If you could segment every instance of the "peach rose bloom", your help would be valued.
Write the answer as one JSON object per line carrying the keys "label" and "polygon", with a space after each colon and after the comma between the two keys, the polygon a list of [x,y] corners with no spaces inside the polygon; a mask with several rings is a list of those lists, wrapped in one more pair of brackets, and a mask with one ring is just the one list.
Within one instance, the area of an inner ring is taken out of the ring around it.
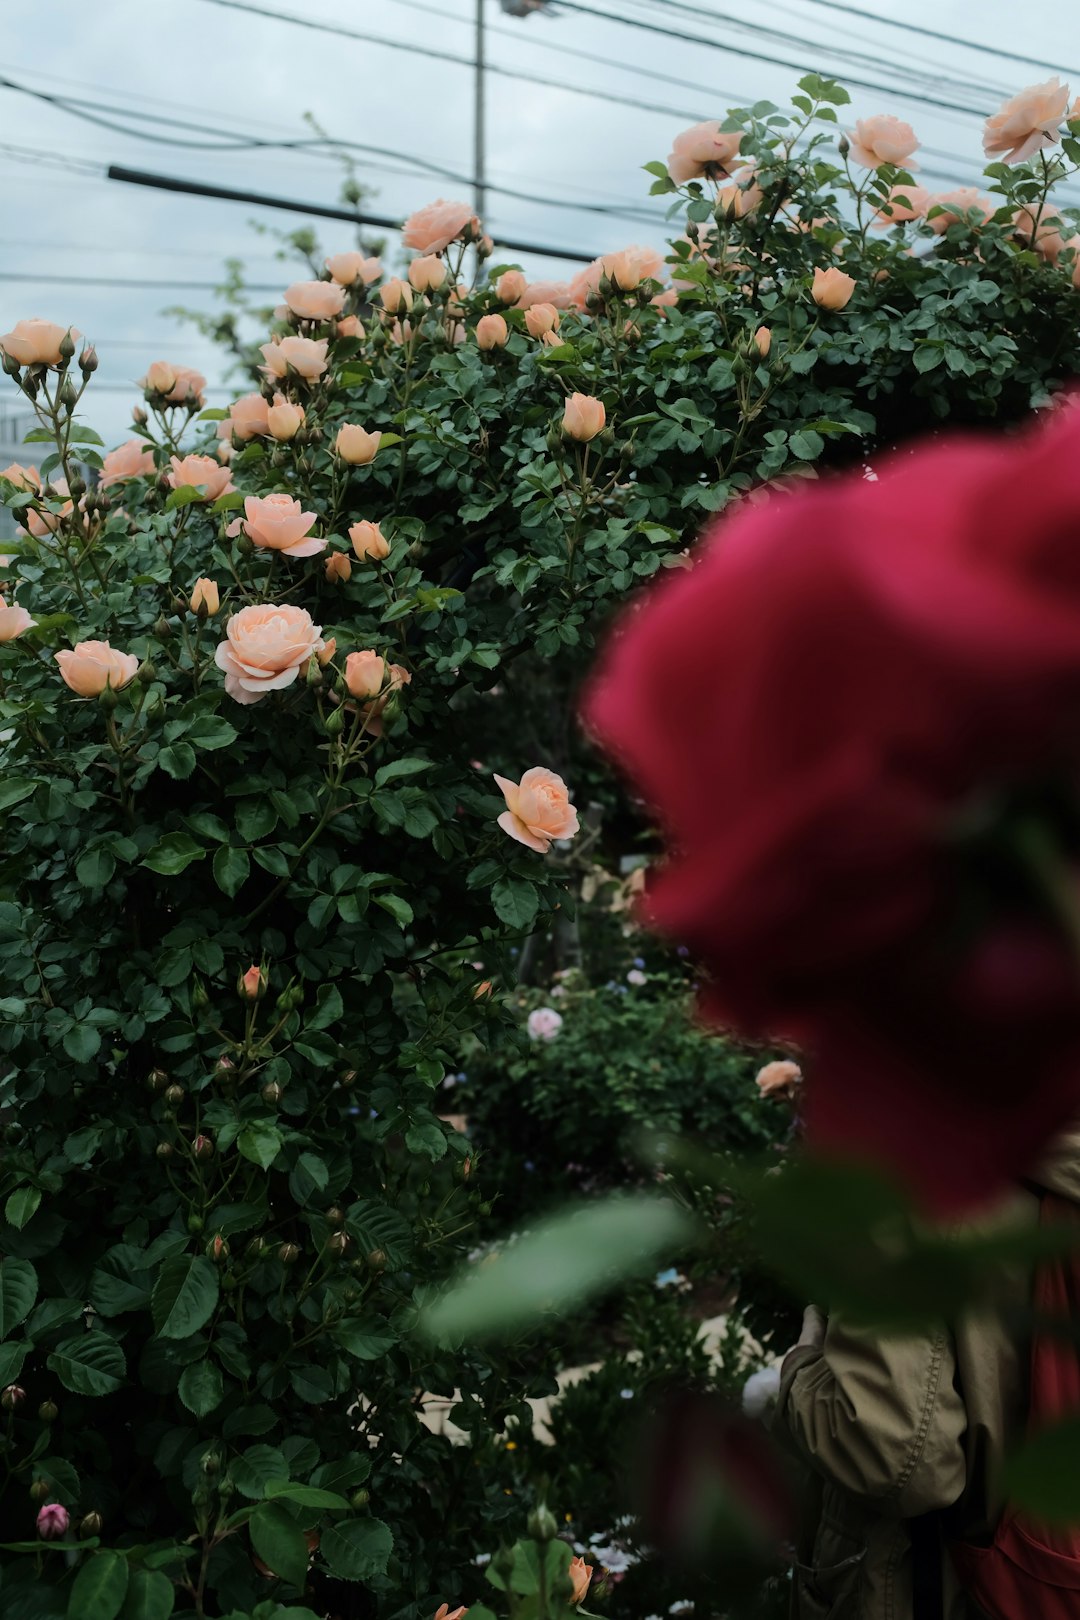
{"label": "peach rose bloom", "polygon": [[580,442],[588,442],[601,432],[606,423],[606,410],[601,400],[576,392],[567,399],[563,419],[563,433]]}
{"label": "peach rose bloom", "polygon": [[671,287],[653,296],[650,301],[651,305],[659,307],[662,311],[667,308],[677,306],[679,294],[677,287]]}
{"label": "peach rose bloom", "polygon": [[762,1096],[791,1097],[802,1080],[802,1073],[798,1064],[789,1060],[777,1060],[764,1065],[758,1072],[756,1079],[757,1088]]}
{"label": "peach rose bloom", "polygon": [[568,1571],[572,1584],[571,1604],[578,1605],[583,1604],[588,1591],[593,1572],[592,1566],[588,1565],[582,1557],[577,1556],[571,1560]]}
{"label": "peach rose bloom", "polygon": [[274,493],[265,497],[247,496],[244,503],[244,517],[229,525],[227,533],[231,535],[243,531],[256,547],[277,551],[294,558],[310,557],[326,549],[326,538],[310,536],[310,531],[316,520],[316,513],[302,511],[300,502],[285,493]]}
{"label": "peach rose bloom", "polygon": [[926,220],[934,234],[942,234],[953,224],[973,210],[978,212],[982,224],[995,212],[995,206],[988,197],[981,195],[974,186],[957,187],[948,192],[931,194],[928,201],[928,208],[941,207],[944,211]]}
{"label": "peach rose bloom", "polygon": [[277,441],[286,442],[292,439],[306,420],[303,408],[286,399],[281,393],[275,393],[273,405],[267,409],[267,431]]}
{"label": "peach rose bloom", "polygon": [[338,321],[336,328],[338,337],[363,339],[365,335],[364,326],[357,315],[352,314]]}
{"label": "peach rose bloom", "polygon": [[361,560],[382,560],[388,556],[391,548],[378,523],[362,520],[351,525],[348,531],[355,555]]}
{"label": "peach rose bloom", "polygon": [[39,539],[57,530],[62,520],[70,516],[74,510],[74,502],[69,497],[67,481],[62,477],[51,481],[51,489],[54,496],[63,500],[59,513],[51,511],[37,511],[32,508],[26,508],[22,514],[26,529],[32,536]]}
{"label": "peach rose bloom", "polygon": [[768,357],[771,349],[772,337],[771,329],[766,326],[759,326],[753,335],[753,342],[759,354],[763,359]]}
{"label": "peach rose bloom", "polygon": [[1049,208],[1044,207],[1036,229],[1036,210],[1033,204],[1018,210],[1013,217],[1013,226],[1016,234],[1050,263],[1056,263],[1067,243],[1062,231],[1066,223]]}
{"label": "peach rose bloom", "polygon": [[203,493],[199,498],[205,502],[212,502],[232,488],[230,468],[221,465],[214,457],[190,454],[181,459],[175,455],[170,458],[170,469],[167,475],[168,482],[174,490],[187,486],[203,488]]}
{"label": "peach rose bloom", "polygon": [[352,563],[347,554],[340,552],[332,552],[325,562],[325,576],[328,583],[347,583],[351,577],[352,569]]}
{"label": "peach rose bloom", "polygon": [[386,668],[387,684],[381,695],[363,705],[363,712],[365,719],[364,729],[369,734],[377,737],[383,735],[383,724],[380,717],[393,695],[412,683],[412,675],[403,665],[391,664]]}
{"label": "peach rose bloom", "polygon": [[835,267],[825,270],[815,268],[811,295],[814,301],[822,308],[838,311],[846,307],[854,292],[856,283],[852,277]]}
{"label": "peach rose bloom", "polygon": [[191,368],[172,364],[164,361],[153,362],[139,384],[146,393],[162,396],[168,404],[202,404],[206,380],[205,376]]}
{"label": "peach rose bloom", "polygon": [[335,439],[334,449],[337,456],[348,464],[360,466],[370,464],[376,457],[381,439],[381,432],[368,432],[359,425],[344,423],[339,429]]}
{"label": "peach rose bloom", "polygon": [[574,306],[569,282],[548,280],[527,283],[517,302],[517,307],[526,310],[538,303],[549,303],[559,310],[567,310]]}
{"label": "peach rose bloom", "polygon": [[247,606],[229,620],[224,641],[215,650],[215,663],[225,672],[225,692],[241,704],[249,705],[259,701],[271,691],[283,689],[294,683],[303,667],[324,648],[320,627],[315,625],[307,611],[290,604]]}
{"label": "peach rose bloom", "polygon": [[931,201],[931,194],[925,187],[897,185],[890,188],[887,199],[875,213],[874,228],[881,229],[923,218]]}
{"label": "peach rose bloom", "polygon": [[122,690],[133,680],[139,667],[139,659],[134,655],[112,649],[107,641],[87,641],[78,643],[72,650],[64,649],[54,655],[64,681],[71,690],[84,697],[97,697],[107,686],[116,691]]}
{"label": "peach rose bloom", "polygon": [[435,1613],[434,1620],[463,1620],[468,1613],[468,1609],[463,1606],[459,1606],[454,1611],[450,1611],[447,1604],[443,1603]]}
{"label": "peach rose bloom", "polygon": [[596,259],[576,275],[569,284],[570,302],[580,310],[587,309],[590,296],[598,295],[601,277],[606,275],[609,280],[615,280],[614,269],[618,269],[623,279],[618,282],[622,291],[630,291],[647,277],[661,279],[663,272],[663,259],[655,250],[640,246],[631,246],[615,254],[606,255]]}
{"label": "peach rose bloom", "polygon": [[69,332],[73,343],[81,335],[73,328],[67,328],[40,318],[31,318],[18,321],[12,331],[0,336],[0,348],[22,367],[36,364],[59,365],[62,360],[60,345]]}
{"label": "peach rose bloom", "polygon": [[504,304],[511,305],[518,303],[526,289],[527,281],[523,272],[515,269],[504,271],[495,284],[495,291],[497,296]]}
{"label": "peach rose bloom", "polygon": [[[336,652],[337,642],[335,637],[331,637],[316,654],[317,660],[320,666],[324,667],[331,662]],[[346,557],[344,561],[349,561]]]}
{"label": "peach rose bloom", "polygon": [[345,290],[332,281],[310,280],[291,284],[286,290],[284,296],[287,307],[295,315],[302,319],[322,321],[336,318],[343,310],[345,299]]}
{"label": "peach rose bloom", "polygon": [[382,263],[377,257],[368,257],[358,251],[347,251],[328,257],[324,262],[333,280],[341,286],[353,286],[358,280],[368,286],[382,275]]}
{"label": "peach rose bloom", "polygon": [[149,366],[146,374],[139,382],[139,386],[149,393],[162,394],[166,395],[175,387],[177,379],[176,369],[170,363],[163,361],[156,361]]}
{"label": "peach rose bloom", "polygon": [[0,596],[0,644],[9,642],[21,636],[27,630],[35,626],[36,622],[23,607],[16,605],[8,606],[2,596]]}
{"label": "peach rose bloom", "polygon": [[413,301],[413,290],[407,282],[395,277],[387,280],[379,290],[379,297],[384,309],[390,314],[399,314],[412,309]]}
{"label": "peach rose bloom", "polygon": [[140,476],[154,476],[156,469],[153,453],[144,440],[133,438],[104,455],[100,487],[104,488]]}
{"label": "peach rose bloom", "polygon": [[560,323],[560,312],[551,304],[542,303],[533,305],[525,311],[525,325],[530,335],[538,340],[547,334],[556,331]]}
{"label": "peach rose bloom", "polygon": [[220,597],[218,585],[212,578],[200,577],[196,581],[189,598],[189,607],[191,612],[199,615],[200,609],[206,616],[214,617],[220,609]]}
{"label": "peach rose bloom", "polygon": [[669,177],[678,184],[712,173],[727,173],[737,164],[742,132],[725,132],[718,121],[705,121],[689,128],[676,137],[667,161]]}
{"label": "peach rose bloom", "polygon": [[328,339],[315,340],[294,335],[290,335],[260,346],[266,363],[261,369],[266,375],[276,378],[286,378],[290,368],[305,380],[311,381],[316,380],[324,374],[327,368]]}
{"label": "peach rose bloom", "polygon": [[268,404],[260,393],[251,393],[235,400],[229,407],[229,417],[218,424],[218,435],[226,440],[231,436],[246,442],[254,437],[264,435],[267,431]]}
{"label": "peach rose bloom", "polygon": [[495,774],[494,778],[503,795],[507,808],[498,818],[498,825],[511,837],[540,853],[547,853],[553,840],[573,837],[579,829],[576,809],[570,804],[568,790],[562,778],[544,767],[535,767],[525,772],[519,784]]}
{"label": "peach rose bloom", "polygon": [[409,282],[416,291],[424,293],[433,291],[441,287],[448,273],[446,263],[435,254],[427,254],[416,258],[409,264],[407,274]]}
{"label": "peach rose bloom", "polygon": [[345,681],[350,694],[357,699],[370,699],[378,696],[383,686],[386,670],[385,660],[371,648],[349,654],[345,664]]}
{"label": "peach rose bloom", "polygon": [[422,254],[441,252],[454,240],[480,234],[479,221],[468,204],[439,199],[411,215],[405,223],[402,233],[402,244]]}
{"label": "peach rose bloom", "polygon": [[717,195],[717,206],[723,208],[729,216],[738,219],[750,216],[760,207],[764,195],[761,188],[755,181],[751,180],[749,184],[745,185],[737,181],[719,188]]}
{"label": "peach rose bloom", "polygon": [[1066,116],[1070,97],[1069,86],[1061,84],[1056,76],[1043,83],[1026,88],[1004,103],[997,113],[988,118],[984,127],[983,150],[986,158],[999,158],[1010,164],[1023,161],[1041,149],[1058,143],[1060,139],[1059,125]]}
{"label": "peach rose bloom", "polygon": [[13,462],[6,468],[0,471],[0,477],[10,482],[19,492],[38,492],[41,487],[41,479],[36,465],[24,466]]}
{"label": "peach rose bloom", "polygon": [[504,346],[508,340],[509,334],[507,323],[501,314],[488,314],[478,320],[475,331],[478,348],[483,351],[487,351]]}
{"label": "peach rose bloom", "polygon": [[910,124],[891,115],[879,114],[856,122],[854,130],[847,133],[851,158],[857,165],[874,170],[886,163],[914,171],[919,166],[909,160],[920,144]]}

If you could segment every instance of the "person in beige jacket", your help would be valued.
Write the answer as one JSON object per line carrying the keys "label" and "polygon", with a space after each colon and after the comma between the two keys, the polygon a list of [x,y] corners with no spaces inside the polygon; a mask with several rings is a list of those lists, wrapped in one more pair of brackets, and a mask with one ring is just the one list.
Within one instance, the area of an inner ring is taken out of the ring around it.
{"label": "person in beige jacket", "polygon": [[[995,1485],[1003,1458],[1024,1436],[1028,1399],[1031,1272],[1019,1268],[1001,1277],[994,1308],[966,1314],[950,1327],[918,1334],[892,1335],[807,1311],[802,1339],[784,1360],[773,1428],[811,1470],[809,1509],[795,1554],[792,1620],[980,1620],[980,1612],[962,1591],[948,1556],[947,1538],[989,1543],[1003,1507]],[[1037,1219],[1039,1185],[1080,1204],[1080,1130],[1064,1139],[1029,1190],[1017,1188],[989,1221]]]}

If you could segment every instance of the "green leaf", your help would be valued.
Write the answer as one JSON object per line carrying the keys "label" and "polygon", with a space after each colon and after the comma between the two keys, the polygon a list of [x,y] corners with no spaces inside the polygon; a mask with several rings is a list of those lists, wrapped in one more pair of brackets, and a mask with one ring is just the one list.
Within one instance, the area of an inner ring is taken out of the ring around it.
{"label": "green leaf", "polygon": [[211,506],[210,510],[212,515],[218,515],[225,512],[242,508],[245,503],[245,497],[242,492],[234,490],[227,492],[216,499]]}
{"label": "green leaf", "polygon": [[283,1498],[301,1506],[320,1508],[334,1510],[348,1510],[350,1504],[345,1497],[333,1492],[308,1485],[293,1484],[287,1481],[274,1481],[266,1486],[266,1495],[268,1499]]}
{"label": "green leaf", "polygon": [[250,861],[246,850],[223,845],[215,853],[213,861],[213,875],[218,886],[227,897],[233,898],[246,881],[250,871]]}
{"label": "green leaf", "polygon": [[200,1331],[211,1317],[217,1303],[219,1290],[218,1275],[212,1263],[204,1256],[181,1255],[167,1260],[163,1265],[152,1295],[152,1313],[156,1331],[163,1338],[182,1339]]}
{"label": "green leaf", "polygon": [[16,1380],[20,1372],[26,1356],[32,1346],[27,1341],[10,1341],[0,1345],[0,1388]]}
{"label": "green leaf", "polygon": [[38,1282],[36,1271],[29,1261],[14,1256],[0,1256],[0,1340],[8,1337],[15,1327],[23,1321],[33,1307],[37,1296]]}
{"label": "green leaf", "polygon": [[522,931],[530,927],[536,916],[539,904],[537,892],[533,884],[525,880],[505,878],[494,883],[491,893],[495,911],[501,922],[515,931]]}
{"label": "green leaf", "polygon": [[127,1593],[120,1614],[120,1620],[168,1620],[174,1610],[176,1590],[172,1581],[162,1571],[145,1568],[133,1568],[130,1573]]}
{"label": "green leaf", "polygon": [[165,510],[170,511],[190,505],[203,499],[203,491],[195,486],[185,485],[173,490],[165,501]]}
{"label": "green leaf", "polygon": [[403,929],[409,926],[413,920],[413,913],[411,905],[401,896],[391,893],[381,893],[373,895],[374,903],[387,912]]}
{"label": "green leaf", "polygon": [[398,1342],[398,1338],[385,1320],[372,1316],[336,1322],[331,1330],[331,1336],[347,1353],[362,1361],[372,1361],[381,1358]]}
{"label": "green leaf", "polygon": [[333,1525],[322,1534],[319,1551],[334,1575],[341,1579],[353,1581],[368,1581],[385,1574],[393,1545],[393,1537],[389,1527],[375,1517],[349,1520]]}
{"label": "green leaf", "polygon": [[295,1519],[283,1508],[269,1502],[261,1505],[254,1512],[249,1522],[251,1540],[257,1554],[274,1574],[302,1591],[306,1580],[309,1552],[305,1534]]}
{"label": "green leaf", "polygon": [[309,1030],[323,1030],[331,1027],[343,1017],[344,1009],[341,995],[337,987],[331,984],[324,984],[319,987],[316,1008],[311,1011],[305,1019],[305,1028]]}
{"label": "green leaf", "polygon": [[105,442],[102,438],[93,428],[80,423],[76,423],[69,428],[67,435],[68,442],[72,443],[97,445],[103,447]]}
{"label": "green leaf", "polygon": [[17,1230],[22,1230],[33,1216],[40,1205],[42,1194],[39,1188],[26,1186],[18,1189],[8,1197],[5,1207],[5,1219]]}
{"label": "green leaf", "polygon": [[113,876],[116,866],[116,858],[111,850],[101,845],[88,850],[81,856],[76,865],[76,876],[80,884],[90,888],[103,888]]}
{"label": "green leaf", "polygon": [[159,841],[143,859],[142,864],[162,875],[171,876],[180,874],[194,861],[202,858],[207,852],[186,833],[176,832],[167,835]]}
{"label": "green leaf", "polygon": [[198,750],[214,751],[231,746],[238,736],[237,729],[221,716],[216,714],[202,714],[196,716],[185,728],[185,738]]}
{"label": "green leaf", "polygon": [[18,777],[8,777],[0,786],[0,811],[7,809],[21,802],[32,794],[39,785],[37,781]]}
{"label": "green leaf", "polygon": [[221,1371],[215,1362],[205,1358],[185,1368],[179,1379],[178,1393],[185,1406],[197,1416],[201,1418],[217,1408],[223,1397],[224,1390]]}
{"label": "green leaf", "polygon": [[425,1312],[423,1326],[430,1337],[440,1340],[477,1339],[514,1331],[550,1312],[563,1312],[614,1282],[649,1270],[661,1258],[673,1257],[693,1239],[696,1229],[687,1214],[671,1201],[643,1194],[617,1194],[544,1221],[509,1248],[466,1270],[454,1288]]}
{"label": "green leaf", "polygon": [[116,1620],[124,1602],[128,1587],[129,1573],[127,1560],[121,1553],[113,1551],[99,1551],[91,1554],[88,1560],[79,1568],[72,1585],[67,1611],[68,1620]]}
{"label": "green leaf", "polygon": [[90,1062],[100,1050],[102,1043],[101,1033],[94,1027],[87,1024],[74,1024],[64,1035],[62,1044],[65,1050],[72,1059],[78,1062]]}
{"label": "green leaf", "polygon": [[283,1144],[283,1138],[279,1129],[269,1122],[257,1121],[242,1128],[237,1139],[237,1147],[241,1155],[264,1170],[268,1170],[275,1160]]}
{"label": "green leaf", "polygon": [[54,1497],[66,1506],[73,1506],[78,1502],[81,1492],[81,1483],[77,1469],[66,1459],[46,1456],[34,1462],[33,1469],[35,1477],[43,1479],[49,1485],[49,1495]]}
{"label": "green leaf", "polygon": [[289,1475],[289,1467],[282,1453],[275,1448],[267,1445],[250,1446],[240,1457],[234,1459],[229,1466],[229,1471],[236,1489],[242,1494],[250,1498],[262,1500],[270,1483],[278,1483]]}
{"label": "green leaf", "polygon": [[392,760],[378,769],[375,776],[375,787],[379,788],[396,779],[412,776],[430,768],[434,762],[428,759],[407,757]]}
{"label": "green leaf", "polygon": [[194,771],[196,763],[195,751],[188,742],[179,742],[163,747],[158,756],[158,764],[170,777],[180,780],[188,778]]}
{"label": "green leaf", "polygon": [[47,1359],[47,1366],[55,1373],[66,1388],[77,1394],[98,1397],[114,1393],[123,1385],[126,1373],[124,1354],[119,1344],[102,1331],[95,1329],[88,1332],[82,1332],[60,1344]]}
{"label": "green leaf", "polygon": [[1080,1517],[1080,1470],[1076,1467],[1080,1452],[1080,1417],[1072,1416],[1029,1439],[1007,1464],[1003,1484],[1008,1502],[1044,1524],[1065,1526],[1075,1525]]}

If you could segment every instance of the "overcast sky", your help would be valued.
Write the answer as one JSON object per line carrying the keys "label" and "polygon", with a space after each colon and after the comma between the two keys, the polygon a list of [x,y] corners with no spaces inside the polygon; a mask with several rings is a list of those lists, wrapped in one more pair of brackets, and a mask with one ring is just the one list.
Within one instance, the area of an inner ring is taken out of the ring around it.
{"label": "overcast sky", "polygon": [[[337,36],[201,0],[5,0],[2,77],[153,138],[140,138],[85,121],[53,103],[0,87],[0,194],[5,200],[5,238],[0,251],[0,333],[28,314],[73,324],[95,339],[102,359],[89,416],[111,443],[125,436],[136,379],[153,359],[167,358],[202,369],[225,402],[224,363],[213,346],[163,313],[172,303],[214,308],[214,293],[178,283],[214,283],[227,255],[243,256],[252,282],[278,289],[293,279],[249,221],[284,230],[305,222],[303,216],[146,190],[105,180],[107,163],[315,202],[337,203],[342,171],[325,157],[280,150],[220,150],[249,138],[304,139],[306,110],[332,135],[383,151],[355,154],[374,212],[398,219],[437,195],[468,198],[468,186],[419,170],[420,161],[468,178],[473,172],[473,75],[469,68],[390,45]],[[587,8],[718,41],[722,50],[559,6],[558,13],[515,20],[485,0],[488,58],[494,66],[626,99],[628,106],[491,72],[487,78],[488,174],[494,184],[551,199],[540,204],[492,192],[486,222],[492,235],[597,253],[633,242],[662,243],[665,226],[640,165],[667,154],[672,137],[687,124],[763,97],[783,103],[804,66],[891,87],[853,90],[853,117],[887,110],[911,121],[924,145],[923,166],[931,189],[976,181],[980,167],[980,115],[924,105],[903,92],[992,111],[1004,95],[1059,68],[1080,95],[1080,8],[1043,0],[850,0],[866,17],[817,0],[589,0]],[[339,25],[392,43],[472,58],[477,0],[252,0],[261,9]],[[870,13],[1038,59],[1045,69],[890,27]],[[348,224],[314,220],[327,252],[353,245]],[[563,276],[575,267],[558,259],[515,255],[533,275]],[[631,219],[569,209],[570,201],[628,208]],[[0,403],[11,405],[11,385],[0,377]]]}

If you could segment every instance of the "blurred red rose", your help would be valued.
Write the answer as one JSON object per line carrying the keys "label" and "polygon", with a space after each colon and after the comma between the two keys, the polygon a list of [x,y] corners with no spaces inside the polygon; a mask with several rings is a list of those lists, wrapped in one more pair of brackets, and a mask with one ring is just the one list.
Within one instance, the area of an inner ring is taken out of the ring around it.
{"label": "blurred red rose", "polygon": [[[612,637],[585,698],[584,719],[649,800],[670,840],[670,860],[652,873],[642,912],[657,929],[691,945],[709,968],[708,1015],[754,1033],[785,1031],[816,1050],[805,1098],[811,1141],[890,1165],[941,1209],[974,1202],[1031,1165],[1042,1143],[1080,1107],[1080,964],[1061,915],[1080,900],[1080,803],[1075,792],[1080,754],[1080,413],[1071,410],[1014,438],[949,439],[893,455],[872,483],[856,472],[743,510],[715,527],[689,573],[672,574],[630,609]],[[1049,849],[1051,869],[1032,875]]]}

